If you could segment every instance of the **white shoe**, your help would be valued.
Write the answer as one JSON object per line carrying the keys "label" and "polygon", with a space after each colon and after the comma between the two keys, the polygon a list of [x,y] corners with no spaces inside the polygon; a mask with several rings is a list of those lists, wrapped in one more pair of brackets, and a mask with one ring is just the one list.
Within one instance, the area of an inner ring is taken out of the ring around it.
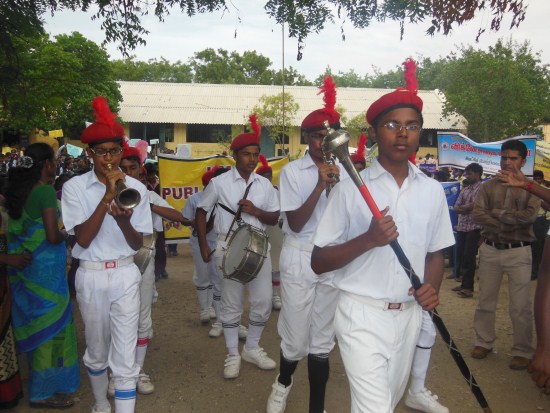
{"label": "white shoe", "polygon": [[201,309],[199,318],[201,323],[202,324],[206,324],[210,322],[210,313],[209,309],[205,309],[207,310],[202,310]]}
{"label": "white shoe", "polygon": [[241,356],[237,355],[228,355],[225,360],[224,367],[224,379],[230,379],[237,378],[239,375],[241,363]]}
{"label": "white shoe", "polygon": [[153,393],[155,388],[148,374],[147,374],[142,370],[141,370],[138,377],[137,386],[137,391],[141,394],[145,395]]}
{"label": "white shoe", "polygon": [[109,380],[107,392],[108,397],[114,398],[115,394],[114,378],[113,380],[112,376]]}
{"label": "white shoe", "polygon": [[272,386],[272,390],[267,402],[267,413],[283,413],[286,407],[288,395],[289,395],[292,385],[292,383],[287,387],[278,382],[279,374]]}
{"label": "white shoe", "polygon": [[110,405],[105,407],[101,409],[100,409],[95,406],[92,409],[92,413],[111,413],[111,407]]}
{"label": "white shoe", "polygon": [[409,407],[419,410],[426,413],[448,413],[449,409],[439,403],[437,395],[432,394],[428,389],[425,388],[420,392],[414,395],[409,389],[405,400],[405,404]]}
{"label": "white shoe", "polygon": [[248,334],[248,330],[246,326],[242,325],[239,325],[238,334],[239,341],[240,340],[246,340]]}
{"label": "white shoe", "polygon": [[211,330],[209,332],[209,337],[216,338],[222,335],[223,333],[223,329],[221,323],[222,322],[216,321],[212,326]]}
{"label": "white shoe", "polygon": [[276,295],[273,295],[272,298],[272,309],[275,310],[280,310],[282,306],[282,304],[280,296]]}
{"label": "white shoe", "polygon": [[276,368],[276,362],[267,356],[267,353],[260,346],[254,349],[248,350],[245,345],[240,356],[246,361],[254,364],[261,369],[266,370],[270,370]]}
{"label": "white shoe", "polygon": [[209,315],[210,319],[215,319],[217,318],[216,315],[215,309],[213,307],[209,307]]}

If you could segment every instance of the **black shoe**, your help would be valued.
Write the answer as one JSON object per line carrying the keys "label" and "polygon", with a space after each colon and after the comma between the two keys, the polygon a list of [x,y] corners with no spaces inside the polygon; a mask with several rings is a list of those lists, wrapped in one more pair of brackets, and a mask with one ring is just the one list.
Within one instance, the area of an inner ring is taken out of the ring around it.
{"label": "black shoe", "polygon": [[168,277],[168,274],[164,269],[161,273],[161,277],[165,279],[169,278]]}

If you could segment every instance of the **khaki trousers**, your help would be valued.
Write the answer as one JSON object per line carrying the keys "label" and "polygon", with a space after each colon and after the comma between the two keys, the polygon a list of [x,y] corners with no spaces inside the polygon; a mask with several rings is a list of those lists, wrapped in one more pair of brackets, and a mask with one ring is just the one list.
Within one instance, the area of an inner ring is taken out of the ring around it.
{"label": "khaki trousers", "polygon": [[532,343],[532,332],[533,322],[532,307],[530,295],[530,281],[532,257],[530,246],[499,250],[484,243],[480,246],[479,286],[480,290],[479,299],[474,318],[474,328],[476,336],[475,345],[491,349],[496,341],[495,322],[495,314],[499,291],[504,273],[508,273],[509,295],[509,314],[512,322],[513,332],[513,345],[511,351],[512,356],[531,358],[534,351]]}

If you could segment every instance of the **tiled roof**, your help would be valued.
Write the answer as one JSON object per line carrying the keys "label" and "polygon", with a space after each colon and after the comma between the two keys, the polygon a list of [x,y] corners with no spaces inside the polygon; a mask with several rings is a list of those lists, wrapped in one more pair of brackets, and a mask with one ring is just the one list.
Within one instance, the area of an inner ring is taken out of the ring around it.
{"label": "tiled roof", "polygon": [[[270,96],[282,93],[282,86],[256,85],[207,84],[135,82],[120,81],[120,88],[123,98],[118,115],[126,122],[241,125],[246,124],[253,107],[259,104],[259,98],[264,95]],[[449,119],[442,119],[444,96],[440,91],[426,91],[422,90],[418,92],[424,103],[424,129],[465,129],[466,121],[462,116],[454,116]],[[345,88],[337,88],[337,107],[345,108],[345,116],[350,119],[360,114],[364,114],[369,105],[383,94],[388,93],[391,89]],[[314,86],[285,86],[285,92],[292,95],[299,108],[292,122],[294,126],[299,126],[303,118],[312,111],[323,107],[322,96],[317,95],[319,89]]]}

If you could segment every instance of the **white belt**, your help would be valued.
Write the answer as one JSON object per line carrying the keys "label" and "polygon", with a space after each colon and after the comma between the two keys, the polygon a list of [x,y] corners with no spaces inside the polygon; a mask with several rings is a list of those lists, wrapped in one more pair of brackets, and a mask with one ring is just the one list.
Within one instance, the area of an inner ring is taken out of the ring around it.
{"label": "white belt", "polygon": [[385,311],[394,310],[401,311],[406,310],[413,307],[416,303],[416,301],[412,300],[400,303],[392,303],[384,301],[379,299],[375,299],[370,297],[362,296],[347,292],[341,291],[341,294],[345,295],[354,300],[374,307]]}
{"label": "white belt", "polygon": [[80,260],[78,265],[86,269],[100,270],[109,269],[113,269],[121,267],[126,266],[134,262],[134,256],[130,256],[128,257],[116,260],[104,261],[94,261]]}
{"label": "white belt", "polygon": [[313,251],[314,245],[311,243],[306,243],[302,242],[295,238],[291,236],[285,236],[284,239],[284,243],[286,243],[302,251],[311,252]]}

